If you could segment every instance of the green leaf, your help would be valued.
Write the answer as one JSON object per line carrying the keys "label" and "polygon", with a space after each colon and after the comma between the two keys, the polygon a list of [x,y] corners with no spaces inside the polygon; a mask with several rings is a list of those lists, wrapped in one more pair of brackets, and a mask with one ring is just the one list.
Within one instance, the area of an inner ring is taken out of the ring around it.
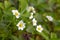
{"label": "green leaf", "polygon": [[60,4],[60,0],[57,0],[57,3]]}
{"label": "green leaf", "polygon": [[48,36],[43,32],[37,34],[41,35],[45,40],[49,40],[49,36]]}
{"label": "green leaf", "polygon": [[24,39],[21,34],[19,37],[19,40],[24,40]]}
{"label": "green leaf", "polygon": [[35,27],[31,25],[28,25],[27,29],[25,30],[30,33],[35,34]]}
{"label": "green leaf", "polygon": [[34,38],[30,38],[30,40],[34,40]]}
{"label": "green leaf", "polygon": [[58,40],[57,35],[55,33],[51,33],[51,40]]}
{"label": "green leaf", "polygon": [[6,9],[10,7],[11,5],[9,1],[4,1],[4,5]]}
{"label": "green leaf", "polygon": [[27,0],[19,0],[21,4],[20,7],[21,5],[21,12],[22,12],[26,9],[28,4],[27,5]]}
{"label": "green leaf", "polygon": [[22,17],[26,17],[29,18],[30,17],[30,13],[25,12],[25,13],[22,14],[21,12]]}
{"label": "green leaf", "polygon": [[58,21],[55,21],[55,24],[54,31],[60,31],[60,20],[56,20]]}
{"label": "green leaf", "polygon": [[38,3],[43,3],[47,0],[38,0]]}
{"label": "green leaf", "polygon": [[16,36],[12,35],[11,38],[12,36],[13,40],[19,40]]}
{"label": "green leaf", "polygon": [[3,8],[4,7],[2,2],[1,4],[0,2],[0,8]]}

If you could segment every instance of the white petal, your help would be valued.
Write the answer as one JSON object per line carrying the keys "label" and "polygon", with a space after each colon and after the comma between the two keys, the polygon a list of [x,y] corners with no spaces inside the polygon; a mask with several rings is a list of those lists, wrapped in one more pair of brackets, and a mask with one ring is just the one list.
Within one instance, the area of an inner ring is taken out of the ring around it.
{"label": "white petal", "polygon": [[19,27],[18,30],[21,30]]}
{"label": "white petal", "polygon": [[12,10],[13,14],[15,12],[18,12],[18,10]]}
{"label": "white petal", "polygon": [[34,17],[32,21],[36,21]]}
{"label": "white petal", "polygon": [[33,17],[34,16],[30,16],[29,19],[32,19]]}
{"label": "white petal", "polygon": [[21,16],[16,16],[16,18],[19,18]]}
{"label": "white petal", "polygon": [[18,10],[12,10],[13,14],[16,12],[18,12]]}
{"label": "white petal", "polygon": [[34,13],[36,13],[35,9],[33,12]]}
{"label": "white petal", "polygon": [[18,26],[18,30],[23,30],[25,28],[19,28]]}
{"label": "white petal", "polygon": [[32,21],[33,22],[33,26],[36,26],[37,24],[37,19],[36,21],[34,17]]}
{"label": "white petal", "polygon": [[40,27],[41,28],[43,26],[39,25],[38,24],[37,28]]}
{"label": "white petal", "polygon": [[33,6],[29,6],[27,9],[28,12],[32,11],[34,14],[34,10],[35,10]]}
{"label": "white petal", "polygon": [[20,23],[19,23],[15,26],[19,26]]}
{"label": "white petal", "polygon": [[33,22],[33,26],[36,26],[38,24],[34,23]]}
{"label": "white petal", "polygon": [[24,28],[21,28],[22,31]]}
{"label": "white petal", "polygon": [[53,18],[50,16],[46,16],[46,17],[49,21],[53,21]]}
{"label": "white petal", "polygon": [[[20,17],[20,12],[19,14],[18,10],[12,10],[13,15],[15,15],[17,19],[18,18]],[[17,12],[18,15],[16,15]]]}
{"label": "white petal", "polygon": [[30,14],[33,16],[33,13]]}

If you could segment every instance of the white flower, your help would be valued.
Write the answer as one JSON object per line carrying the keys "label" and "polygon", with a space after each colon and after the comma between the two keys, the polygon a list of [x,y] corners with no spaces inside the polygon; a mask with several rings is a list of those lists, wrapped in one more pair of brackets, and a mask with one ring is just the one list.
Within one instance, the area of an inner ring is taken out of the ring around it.
{"label": "white flower", "polygon": [[19,22],[16,26],[18,27],[18,30],[23,30],[25,28],[25,24],[22,20],[20,21]]}
{"label": "white flower", "polygon": [[13,15],[15,15],[17,19],[18,18],[20,17],[20,12],[19,14],[18,10],[12,10]]}
{"label": "white flower", "polygon": [[46,17],[49,21],[53,21],[53,18],[50,16],[46,16]]}
{"label": "white flower", "polygon": [[32,21],[33,22],[33,26],[36,26],[37,25],[37,21],[34,17]]}
{"label": "white flower", "polygon": [[42,26],[40,25],[38,25],[36,29],[38,32],[42,32],[43,30]]}
{"label": "white flower", "polygon": [[36,12],[33,6],[29,6],[27,9],[28,12],[32,12],[35,13]]}
{"label": "white flower", "polygon": [[29,19],[32,19],[33,17],[34,16],[30,16]]}
{"label": "white flower", "polygon": [[33,18],[33,13],[30,14],[32,15],[28,18],[31,19]]}
{"label": "white flower", "polygon": [[34,11],[33,9],[33,13],[36,13],[35,9]]}
{"label": "white flower", "polygon": [[33,13],[30,14],[33,16]]}

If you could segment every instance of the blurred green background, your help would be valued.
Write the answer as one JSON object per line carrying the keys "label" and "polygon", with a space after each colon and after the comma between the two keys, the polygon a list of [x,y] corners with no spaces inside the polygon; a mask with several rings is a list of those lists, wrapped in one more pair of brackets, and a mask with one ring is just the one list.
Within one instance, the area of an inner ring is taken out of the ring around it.
{"label": "blurred green background", "polygon": [[[60,40],[60,0],[0,0],[0,40]],[[29,14],[26,10],[27,6],[33,6],[35,8],[36,12],[37,13],[33,16],[37,19],[39,25],[40,24],[43,26],[44,30],[42,33],[38,33],[35,29],[36,28],[32,26],[31,22],[32,21],[27,18],[29,18]],[[22,31],[17,29],[19,28],[16,27],[17,21],[18,23],[20,19],[21,21],[21,19],[25,21],[23,22],[26,22],[26,24],[27,24],[25,29]],[[18,19],[15,18],[15,16],[13,16],[12,11],[13,10],[16,9],[21,13],[22,17]],[[49,15],[53,17],[54,19],[54,21],[52,22],[48,21],[45,16],[48,15]],[[28,23],[29,22],[30,20],[30,23]]]}

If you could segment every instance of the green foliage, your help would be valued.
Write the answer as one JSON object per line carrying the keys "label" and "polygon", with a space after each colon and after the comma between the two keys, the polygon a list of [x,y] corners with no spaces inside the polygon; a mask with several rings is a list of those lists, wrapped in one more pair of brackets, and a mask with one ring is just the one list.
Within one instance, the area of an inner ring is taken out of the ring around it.
{"label": "green foliage", "polygon": [[[0,2],[0,40],[30,40],[28,39],[33,40],[60,40],[60,0],[5,0],[2,2]],[[41,24],[43,28],[43,30],[40,34],[36,29],[36,26],[33,26],[32,22],[29,18],[30,14],[30,12],[27,12],[27,7],[29,6],[33,6],[35,9],[36,13],[34,14],[34,18],[36,18],[38,26],[40,24]],[[21,20],[23,20],[26,24],[26,28],[23,30],[18,30],[17,25],[16,27],[17,23]],[[21,15],[19,19],[15,19],[17,18],[13,15],[12,10],[16,10],[16,9],[20,12],[20,16]],[[47,19],[46,16],[48,15],[53,17],[53,21],[52,22]]]}

